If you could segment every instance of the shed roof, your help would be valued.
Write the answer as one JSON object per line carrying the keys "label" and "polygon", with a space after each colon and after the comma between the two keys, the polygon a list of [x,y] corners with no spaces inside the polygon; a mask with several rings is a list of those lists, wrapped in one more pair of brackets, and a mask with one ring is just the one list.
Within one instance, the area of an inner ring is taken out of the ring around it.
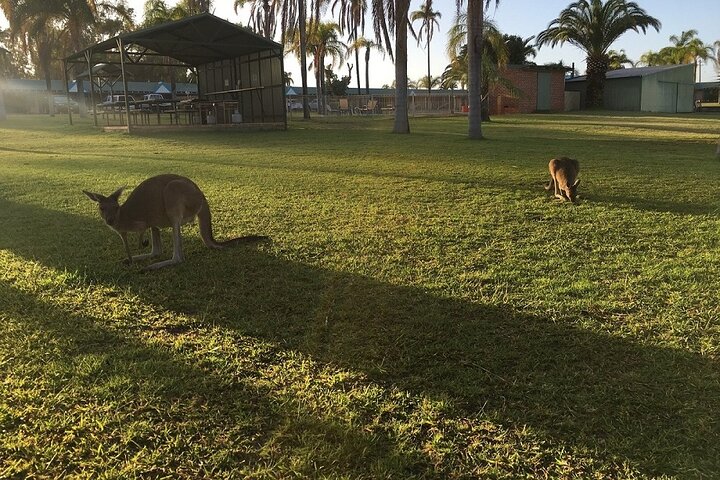
{"label": "shed roof", "polygon": [[190,66],[195,66],[267,50],[283,49],[281,45],[258,35],[250,30],[231,23],[209,13],[208,12],[136,31],[123,33],[117,36],[99,43],[66,57],[66,61],[73,63],[84,62],[88,53],[94,61],[105,61],[108,55],[117,52],[119,40],[125,46],[137,46],[177,60]]}
{"label": "shed roof", "polygon": [[[629,78],[636,77],[642,77],[655,74],[660,72],[688,66],[689,65],[684,64],[682,65],[671,65],[655,66],[631,68],[625,68],[607,71],[606,73],[605,79]],[[566,79],[566,82],[580,82],[586,80],[588,76],[584,75]]]}

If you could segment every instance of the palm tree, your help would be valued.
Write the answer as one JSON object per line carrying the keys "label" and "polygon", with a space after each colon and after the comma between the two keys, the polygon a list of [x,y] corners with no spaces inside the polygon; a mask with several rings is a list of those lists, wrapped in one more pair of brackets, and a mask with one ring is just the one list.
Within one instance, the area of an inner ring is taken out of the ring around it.
{"label": "palm tree", "polygon": [[417,82],[417,88],[427,88],[429,92],[432,88],[440,86],[442,81],[441,77],[423,76]]}
{"label": "palm tree", "polygon": [[678,57],[683,64],[695,63],[698,58],[707,59],[710,51],[711,47],[704,44],[697,36],[697,30],[692,29],[687,31],[683,31],[680,36],[672,35],[668,38],[673,44],[673,48],[679,53]]}
{"label": "palm tree", "polygon": [[[431,78],[430,67],[430,61],[431,57],[430,50],[430,43],[434,35],[435,26],[439,27],[438,19],[441,18],[441,13],[433,10],[432,5],[432,0],[425,0],[420,9],[412,12],[410,16],[411,22],[421,21],[421,26],[417,35],[414,35],[419,46],[423,38],[423,31],[425,34],[427,53],[427,79]],[[430,94],[431,82],[427,82],[428,92]]]}
{"label": "palm tree", "polygon": [[[481,118],[481,71],[483,51],[482,45],[483,41],[484,9],[489,7],[490,0],[467,0],[467,9],[466,13],[467,23],[468,69],[468,100],[469,105],[468,122],[468,138],[473,139],[482,139]],[[458,10],[462,5],[464,0],[457,0]],[[495,5],[499,5],[499,0],[495,0]]]}
{"label": "palm tree", "polygon": [[209,12],[212,6],[212,0],[179,0],[178,5],[186,11],[188,16],[194,15],[202,13]]}
{"label": "palm tree", "polygon": [[24,51],[39,68],[41,75],[45,78],[50,116],[54,116],[51,81],[52,77],[52,58],[53,46],[56,42],[60,33],[54,28],[54,10],[58,7],[57,3],[50,4],[42,0],[28,0],[24,1],[10,0],[0,0],[0,5],[9,23],[11,38],[18,39]]}
{"label": "palm tree", "polygon": [[[508,54],[507,43],[492,21],[485,20],[485,33],[482,45],[482,56],[480,100],[481,109],[480,116],[482,121],[490,121],[488,100],[491,87],[499,85],[503,87],[512,94],[516,94],[517,90],[510,81],[503,77],[503,69],[508,63]],[[468,81],[468,47],[466,43],[460,49],[458,53],[451,57],[451,61],[443,73],[442,80],[444,84],[453,85],[457,83],[464,87]],[[462,21],[450,29],[452,35],[464,30]],[[462,20],[464,16],[459,14],[458,18]]]}
{"label": "palm tree", "polygon": [[667,54],[666,56],[667,51],[662,53],[660,52],[649,51],[641,55],[641,56],[637,63],[639,65],[652,66],[669,64],[675,62],[673,60],[669,60]]}
{"label": "palm tree", "polygon": [[[713,63],[714,68],[719,81],[720,79],[720,39],[714,42],[712,48],[713,52],[711,56],[711,60]],[[719,95],[719,104],[720,102],[720,93]]]}
{"label": "palm tree", "polygon": [[692,29],[687,31],[683,31],[680,36],[672,35],[669,39],[674,44],[672,47],[675,52],[675,56],[681,64],[688,64],[692,63],[696,65],[695,71],[698,72],[697,65],[699,59],[705,60],[711,55],[712,47],[703,43],[697,36],[697,30]]}
{"label": "palm tree", "polygon": [[[338,24],[331,22],[316,22],[313,20],[308,20],[308,26],[307,53],[312,56],[312,63],[311,68],[314,70],[316,78],[316,88],[318,100],[318,110],[323,111],[324,72],[326,71],[325,63],[327,56],[332,59],[331,65],[344,60],[344,54],[347,50],[347,46],[338,38],[339,29]],[[300,48],[299,31],[296,30],[287,40],[291,51],[300,56]]]}
{"label": "palm tree", "polygon": [[250,26],[254,31],[263,36],[270,39],[274,37],[276,29],[276,5],[270,0],[234,0],[234,10],[237,15],[239,9],[251,3],[250,12]]}
{"label": "palm tree", "polygon": [[143,27],[148,27],[157,25],[182,18],[186,16],[187,12],[184,11],[181,6],[169,7],[164,0],[149,0],[144,4]]}
{"label": "palm tree", "polygon": [[[351,44],[349,48],[349,52],[357,52],[362,49],[365,49],[365,72],[366,90],[366,94],[369,94],[369,63],[371,50],[376,50],[385,56],[385,51],[381,44],[364,37],[359,37],[356,41]],[[359,67],[358,69],[358,75],[359,73]],[[358,91],[359,95],[360,91]]]}
{"label": "palm tree", "polygon": [[[395,79],[396,83],[395,92],[395,115],[393,127],[393,133],[410,133],[408,113],[408,87],[407,64],[408,53],[407,44],[408,17],[410,0],[390,0],[389,5],[394,7],[393,24],[393,30],[395,34]],[[388,50],[392,58],[393,53],[388,47]]]}
{"label": "palm tree", "polygon": [[616,70],[625,68],[625,64],[630,64],[628,65],[634,66],[635,64],[632,60],[628,58],[623,48],[619,52],[614,50],[609,50],[607,53],[609,61],[609,70]]}
{"label": "palm tree", "polygon": [[357,88],[359,96],[361,92],[359,64],[360,63],[359,54],[359,48],[355,48],[358,41],[364,35],[365,27],[365,17],[368,7],[366,0],[334,0],[332,7],[333,15],[335,12],[335,8],[339,7],[339,24],[343,32],[349,31],[349,35],[348,39],[351,44],[349,49],[349,53],[354,53],[355,57]]}
{"label": "palm tree", "polygon": [[[483,20],[483,37],[479,48],[481,59],[476,99],[474,99],[468,87],[468,102],[471,109],[473,104],[477,102],[478,118],[469,119],[469,138],[482,138],[481,125],[481,120],[489,120],[489,114],[485,100],[487,100],[490,86],[495,83],[507,84],[509,90],[512,86],[504,80],[500,71],[503,66],[507,64],[508,55],[507,46],[503,37],[493,22],[488,20]],[[448,33],[448,41],[447,52],[451,59],[451,63],[446,69],[444,76],[446,81],[456,81],[462,85],[469,85],[471,72],[469,64],[468,23],[467,14],[458,13],[455,20]],[[469,112],[469,117],[473,114]]]}
{"label": "palm tree", "polygon": [[548,44],[552,47],[567,42],[582,49],[587,54],[587,105],[591,107],[602,107],[605,75],[609,67],[608,49],[620,36],[629,30],[646,33],[649,26],[659,31],[661,24],[659,20],[649,15],[634,2],[623,0],[608,0],[604,3],[600,0],[579,0],[572,3],[537,36],[538,47]]}
{"label": "palm tree", "polygon": [[517,65],[526,64],[528,56],[535,57],[537,52],[533,45],[531,43],[535,37],[531,36],[523,39],[522,37],[515,35],[510,35],[504,34],[503,38],[508,54],[508,63]]}

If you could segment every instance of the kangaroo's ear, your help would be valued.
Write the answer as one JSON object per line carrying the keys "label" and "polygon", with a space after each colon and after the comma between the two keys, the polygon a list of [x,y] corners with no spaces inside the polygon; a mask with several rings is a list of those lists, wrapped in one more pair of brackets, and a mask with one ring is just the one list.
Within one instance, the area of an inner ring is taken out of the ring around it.
{"label": "kangaroo's ear", "polygon": [[118,189],[110,195],[107,198],[115,201],[119,201],[118,200],[123,191],[126,187],[124,186]]}
{"label": "kangaroo's ear", "polygon": [[92,200],[99,203],[100,202],[106,198],[103,195],[95,193],[94,193],[84,190],[81,191],[86,195]]}
{"label": "kangaroo's ear", "polygon": [[576,179],[575,184],[574,182],[573,187],[577,187],[579,185],[580,181],[580,179]]}

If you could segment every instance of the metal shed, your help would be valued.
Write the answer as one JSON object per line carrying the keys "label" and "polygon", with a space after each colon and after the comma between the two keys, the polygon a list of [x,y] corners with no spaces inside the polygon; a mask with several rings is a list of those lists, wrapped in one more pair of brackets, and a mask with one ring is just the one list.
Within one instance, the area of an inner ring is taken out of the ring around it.
{"label": "metal shed", "polygon": [[[607,72],[604,90],[604,108],[612,110],[673,113],[693,112],[694,107],[693,97],[694,83],[694,64],[645,67],[613,70]],[[581,76],[565,80],[565,90],[579,92],[581,96],[581,105],[584,105],[587,85],[587,76]]]}
{"label": "metal shed", "polygon": [[[283,50],[281,45],[258,35],[251,31],[208,13],[204,13],[157,26],[119,35],[72,54],[64,59],[66,78],[74,70],[84,69],[94,89],[99,84],[92,74],[98,64],[118,66],[123,87],[124,104],[115,105],[128,129],[142,126],[144,119],[140,102],[134,106],[128,95],[129,71],[136,65],[157,65],[190,69],[197,80],[198,97],[194,101],[181,104],[171,99],[176,126],[182,117],[188,125],[245,124],[286,128],[287,124],[283,78]],[[97,125],[98,113],[93,100],[93,110]]]}

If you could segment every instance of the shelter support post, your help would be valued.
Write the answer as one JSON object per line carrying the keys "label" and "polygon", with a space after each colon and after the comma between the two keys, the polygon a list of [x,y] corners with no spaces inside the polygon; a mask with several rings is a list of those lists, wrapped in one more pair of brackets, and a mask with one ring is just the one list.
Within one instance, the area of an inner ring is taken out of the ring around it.
{"label": "shelter support post", "polygon": [[88,68],[88,74],[90,86],[90,99],[92,107],[94,122],[94,124],[97,128],[98,124],[97,117],[96,103],[94,93],[94,80],[92,71],[92,67],[93,67],[91,62],[92,54],[92,50],[87,50],[85,53],[85,58],[87,62]]}
{"label": "shelter support post", "polygon": [[68,114],[69,124],[73,126],[72,112],[69,89],[68,86],[69,81],[68,72],[68,66],[67,62],[63,59],[64,82],[66,97]]}
{"label": "shelter support post", "polygon": [[118,37],[117,42],[120,55],[121,72],[122,76],[125,108],[127,128],[129,133],[131,128],[130,113],[128,95],[128,87],[126,74],[125,69],[125,60],[124,62],[126,51],[125,53],[123,42],[121,37]]}

